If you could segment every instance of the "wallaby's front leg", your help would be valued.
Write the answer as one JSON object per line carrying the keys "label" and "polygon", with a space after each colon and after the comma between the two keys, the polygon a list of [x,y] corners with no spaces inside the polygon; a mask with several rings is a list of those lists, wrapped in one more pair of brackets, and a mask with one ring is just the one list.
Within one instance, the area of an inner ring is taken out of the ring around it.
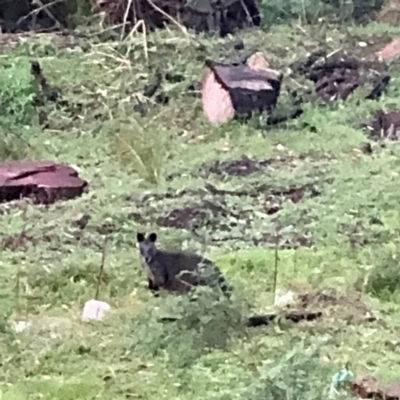
{"label": "wallaby's front leg", "polygon": [[158,294],[159,289],[160,289],[158,285],[156,285],[149,277],[148,279],[148,288],[152,293],[155,297],[159,297],[159,292]]}

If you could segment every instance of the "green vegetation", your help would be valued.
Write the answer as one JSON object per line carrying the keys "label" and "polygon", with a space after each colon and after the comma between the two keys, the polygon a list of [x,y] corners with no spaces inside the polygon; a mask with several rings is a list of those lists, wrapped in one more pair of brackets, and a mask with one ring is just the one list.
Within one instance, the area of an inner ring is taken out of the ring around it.
{"label": "green vegetation", "polygon": [[[53,40],[33,37],[16,49],[6,50],[0,59],[0,159],[32,158],[52,160],[79,166],[80,176],[90,183],[89,192],[74,200],[38,207],[24,200],[0,205],[1,246],[0,313],[0,397],[4,400],[41,399],[55,400],[82,399],[244,399],[307,400],[327,398],[332,376],[348,363],[357,376],[369,373],[388,383],[400,374],[400,357],[395,351],[400,321],[399,273],[400,193],[398,189],[400,148],[397,143],[375,144],[371,156],[359,151],[366,138],[360,127],[379,109],[390,110],[400,106],[398,61],[391,64],[392,86],[378,102],[363,102],[360,89],[346,101],[326,107],[307,105],[305,114],[281,127],[268,127],[256,118],[245,124],[234,120],[220,127],[210,126],[203,116],[201,99],[188,93],[188,87],[197,84],[204,71],[204,59],[226,60],[263,50],[272,67],[286,72],[289,64],[325,43],[332,51],[343,46],[358,54],[362,50],[349,34],[362,38],[385,31],[378,23],[362,27],[328,25],[323,36],[316,26],[293,24],[274,25],[267,31],[251,29],[239,33],[246,49],[235,51],[233,37],[198,36],[195,41],[173,29],[151,33],[144,48],[142,35],[134,35],[123,42],[82,41],[71,45],[68,37]],[[136,247],[136,231],[158,231],[161,247],[168,249],[192,248],[216,262],[234,288],[233,301],[215,300],[207,290],[199,290],[197,302],[165,293],[155,299],[147,290]],[[274,236],[278,233],[292,248],[279,248],[277,288],[303,295],[308,293],[310,308],[325,311],[321,320],[297,324],[274,323],[267,327],[247,328],[246,317],[271,312],[273,306],[275,251]],[[82,305],[95,295],[104,237],[99,228],[108,220],[117,227],[110,239],[99,298],[110,303],[113,311],[103,322],[81,322]],[[156,69],[183,76],[180,81],[164,82],[162,89],[170,97],[167,105],[152,105],[144,118],[133,110],[146,84],[152,81]],[[29,60],[38,60],[49,83],[58,86],[69,106],[48,102],[37,108]],[[215,174],[215,162],[239,160],[244,156],[257,160],[273,159],[272,163],[245,177]],[[298,203],[276,196],[272,200],[263,196],[262,187],[283,188],[313,184],[321,194],[312,197],[308,191]],[[171,226],[171,212],[191,207],[199,212],[179,230]],[[290,89],[304,84],[286,76],[279,105],[284,107]],[[13,322],[27,319],[32,325],[20,334],[13,330]],[[75,224],[83,213],[92,217],[83,231]],[[269,201],[283,203],[279,212],[268,214]],[[214,194],[203,189],[208,184],[232,194]],[[321,300],[320,291],[333,294],[337,301]],[[47,116],[45,127],[39,125],[38,110]],[[365,323],[368,307],[378,320]],[[304,236],[313,246],[296,246]],[[398,34],[398,28],[391,27],[390,36]]]}

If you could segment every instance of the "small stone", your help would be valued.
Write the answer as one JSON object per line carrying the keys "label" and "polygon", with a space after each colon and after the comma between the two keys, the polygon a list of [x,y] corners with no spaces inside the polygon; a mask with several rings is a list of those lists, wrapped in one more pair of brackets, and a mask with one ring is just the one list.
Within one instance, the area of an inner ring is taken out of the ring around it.
{"label": "small stone", "polygon": [[363,47],[363,48],[368,46],[369,45],[365,42],[361,41],[357,44],[361,47]]}
{"label": "small stone", "polygon": [[110,311],[111,310],[111,306],[107,303],[105,302],[92,299],[86,302],[85,305],[83,312],[82,319],[83,321],[96,320],[100,321],[100,320],[104,319],[106,313]]}
{"label": "small stone", "polygon": [[285,151],[286,149],[282,144],[278,144],[276,147],[277,150],[280,151]]}
{"label": "small stone", "polygon": [[30,327],[31,325],[31,323],[27,321],[15,321],[13,325],[13,328],[15,332],[20,333],[24,331]]}
{"label": "small stone", "polygon": [[293,291],[284,292],[281,290],[277,290],[275,294],[275,298],[274,305],[278,307],[284,307],[295,304],[295,295]]}

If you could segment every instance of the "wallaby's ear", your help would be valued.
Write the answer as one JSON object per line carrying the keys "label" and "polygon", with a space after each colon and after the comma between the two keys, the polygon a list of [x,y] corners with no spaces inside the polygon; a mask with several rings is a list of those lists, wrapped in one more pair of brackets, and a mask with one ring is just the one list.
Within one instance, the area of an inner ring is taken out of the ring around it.
{"label": "wallaby's ear", "polygon": [[144,241],[145,239],[145,235],[142,233],[137,233],[137,240],[139,243]]}
{"label": "wallaby's ear", "polygon": [[157,239],[157,234],[155,233],[151,233],[148,237],[148,238],[151,242],[155,243]]}

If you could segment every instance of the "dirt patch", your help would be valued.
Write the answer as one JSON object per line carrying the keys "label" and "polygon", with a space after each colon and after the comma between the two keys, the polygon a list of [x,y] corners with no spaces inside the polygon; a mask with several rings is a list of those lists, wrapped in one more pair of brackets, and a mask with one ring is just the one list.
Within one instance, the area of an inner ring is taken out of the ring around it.
{"label": "dirt patch", "polygon": [[378,61],[368,61],[346,56],[342,57],[338,55],[327,59],[328,56],[325,51],[320,50],[310,55],[306,61],[293,65],[291,69],[310,80],[314,83],[314,93],[309,93],[310,101],[319,101],[324,103],[339,99],[344,100],[357,89],[362,87],[366,88],[365,99],[378,99],[385,90],[390,81],[390,77],[387,65]]}
{"label": "dirt patch", "polygon": [[[158,217],[156,223],[161,226],[177,228],[178,229],[192,229],[196,227],[206,226],[225,231],[229,231],[231,227],[237,226],[237,220],[247,220],[250,216],[252,210],[235,211],[226,201],[225,196],[233,196],[237,197],[246,196],[253,199],[257,198],[258,203],[269,216],[280,211],[285,201],[291,200],[295,204],[303,199],[306,194],[312,197],[321,195],[314,185],[308,184],[298,187],[294,187],[278,189],[261,186],[257,188],[252,188],[248,190],[221,190],[210,184],[206,184],[206,189],[214,195],[215,199],[202,201],[192,205],[174,209],[165,216]],[[204,196],[204,191],[197,193],[193,191],[192,195],[197,194],[197,197]],[[181,199],[180,191],[174,195]],[[229,218],[229,224],[223,221]],[[304,241],[299,238],[300,242]]]}
{"label": "dirt patch", "polygon": [[259,161],[251,159],[244,155],[241,159],[230,161],[226,161],[222,162],[220,161],[216,161],[211,165],[207,168],[209,172],[219,175],[226,174],[232,176],[239,176],[244,177],[260,171],[265,167],[271,163],[271,160],[265,160]]}
{"label": "dirt patch", "polygon": [[374,116],[372,120],[369,124],[363,126],[363,129],[369,137],[376,140],[380,140],[385,139],[395,141],[399,140],[400,136],[400,111],[393,111],[386,113],[380,109]]}
{"label": "dirt patch", "polygon": [[[278,248],[297,248],[301,246],[311,247],[313,242],[309,234],[295,231],[279,235],[277,239],[272,233],[265,233],[260,237],[249,237],[245,238],[237,234],[238,227],[244,230],[251,229],[255,210],[271,215],[278,213],[286,201],[299,202],[306,196],[316,196],[320,194],[314,185],[309,184],[297,187],[283,188],[272,188],[260,185],[249,189],[231,190],[221,190],[210,184],[206,184],[206,189],[169,193],[170,197],[182,199],[183,195],[188,195],[192,202],[180,208],[176,208],[156,218],[157,225],[177,229],[186,229],[192,231],[204,227],[214,232],[224,232],[223,236],[215,235],[211,240],[216,243],[232,240],[238,241],[252,241],[256,245],[268,244],[275,246],[278,239]],[[141,223],[151,223],[144,216],[140,215]],[[239,198],[245,197],[246,204]]]}
{"label": "dirt patch", "polygon": [[363,36],[355,35],[348,39],[348,45],[351,46],[352,51],[352,55],[358,57],[367,59],[373,57],[373,55],[379,51],[384,47],[391,42],[393,38],[389,35],[386,34],[382,35],[378,35],[374,34],[374,35]]}
{"label": "dirt patch", "polygon": [[230,176],[243,177],[262,171],[269,166],[273,167],[274,166],[292,166],[295,164],[296,158],[292,156],[288,155],[260,160],[253,159],[243,155],[240,159],[227,161],[220,161],[218,160],[211,163],[204,163],[199,169],[199,173],[196,174],[204,177],[209,176],[210,173],[221,176],[226,175]]}
{"label": "dirt patch", "polygon": [[[353,294],[341,295],[337,294],[335,290],[332,290],[324,292],[320,291],[298,294],[296,303],[287,305],[285,310],[281,309],[281,314],[286,316],[286,318],[295,322],[299,322],[299,320],[307,320],[312,321],[318,318],[322,317],[324,321],[323,326],[327,326],[350,325],[348,324],[356,325],[373,322],[376,319],[372,312],[363,302],[360,297]],[[261,325],[266,316],[262,317],[256,316],[251,326],[256,326]],[[296,315],[301,316],[300,318],[296,318]]]}
{"label": "dirt patch", "polygon": [[239,220],[248,220],[250,212],[243,210],[236,212],[225,203],[223,199],[213,200],[204,199],[203,201],[196,204],[179,209],[174,209],[164,217],[157,218],[157,224],[162,226],[180,229],[194,229],[206,226],[213,229],[221,231],[228,231],[233,227],[237,226]]}
{"label": "dirt patch", "polygon": [[234,190],[227,190],[219,189],[209,183],[205,185],[207,190],[214,195],[229,195],[241,197],[242,196],[257,197],[264,195],[266,200],[271,200],[272,198],[289,199],[295,203],[299,202],[308,193],[312,198],[321,194],[321,193],[314,184],[309,183],[301,186],[292,186],[285,188],[272,187],[267,185],[258,185],[247,190],[246,189]]}
{"label": "dirt patch", "polygon": [[[301,231],[295,228],[291,229],[283,229],[279,216],[275,216],[283,207],[286,202],[298,203],[307,198],[318,196],[322,193],[313,182],[285,187],[272,186],[267,184],[244,182],[242,186],[237,189],[231,190],[221,189],[209,183],[205,183],[204,188],[177,190],[170,189],[163,193],[149,193],[140,198],[130,199],[138,205],[147,205],[140,213],[136,212],[129,215],[141,224],[157,225],[164,227],[187,230],[192,232],[205,227],[211,234],[212,242],[216,244],[229,241],[259,244],[271,247],[276,245],[276,239],[272,232],[278,224],[283,233],[279,237],[279,248],[297,248],[303,246],[309,247],[313,245],[313,241],[309,232]],[[260,232],[256,227],[257,212],[263,215],[274,215],[275,219],[271,223],[272,228]],[[254,165],[249,162],[241,165]],[[325,182],[319,180],[318,184]]]}
{"label": "dirt patch", "polygon": [[383,225],[382,221],[376,216],[371,216],[368,223],[358,221],[352,224],[348,223],[339,224],[338,232],[343,235],[346,236],[352,248],[355,249],[358,247],[361,247],[374,244],[378,244],[385,240],[386,233],[378,231],[373,227],[379,225]]}
{"label": "dirt patch", "polygon": [[346,295],[339,295],[333,290],[328,292],[318,292],[302,294],[298,296],[299,302],[298,306],[305,310],[311,310],[319,309],[324,310],[324,314],[327,318],[333,318],[337,321],[343,321],[349,324],[360,324],[377,320],[368,306],[361,300],[360,295],[356,295],[351,293]]}
{"label": "dirt patch", "polygon": [[190,197],[192,199],[197,197],[202,198],[210,194],[218,197],[218,200],[226,196],[231,196],[257,198],[263,194],[267,199],[269,196],[284,197],[291,200],[296,203],[302,199],[307,193],[312,197],[319,196],[321,193],[315,184],[311,183],[308,183],[301,186],[291,186],[287,188],[281,187],[274,187],[266,184],[262,184],[243,189],[233,190],[229,190],[219,189],[215,186],[209,183],[206,183],[204,189],[185,189],[180,191],[170,190],[162,194],[154,194],[154,193],[145,195],[139,202],[141,204],[156,200],[175,199],[180,199],[186,196]]}
{"label": "dirt patch", "polygon": [[272,233],[265,233],[259,238],[253,238],[253,242],[255,246],[263,245],[264,244],[271,245],[271,247],[275,247],[277,245],[279,249],[295,249],[301,247],[310,247],[314,244],[313,240],[311,236],[305,233],[297,232],[292,232],[289,234],[280,234],[276,235]]}
{"label": "dirt patch", "polygon": [[29,246],[38,244],[38,240],[33,236],[24,231],[18,234],[6,236],[1,239],[1,245],[2,249],[7,249],[13,251],[23,250],[27,250]]}
{"label": "dirt patch", "polygon": [[207,218],[208,214],[206,210],[202,207],[198,205],[194,205],[196,206],[181,208],[183,209],[175,209],[168,214],[167,216],[163,217],[159,217],[157,220],[157,224],[161,226],[177,228],[178,229],[188,229],[203,226],[207,226]]}

